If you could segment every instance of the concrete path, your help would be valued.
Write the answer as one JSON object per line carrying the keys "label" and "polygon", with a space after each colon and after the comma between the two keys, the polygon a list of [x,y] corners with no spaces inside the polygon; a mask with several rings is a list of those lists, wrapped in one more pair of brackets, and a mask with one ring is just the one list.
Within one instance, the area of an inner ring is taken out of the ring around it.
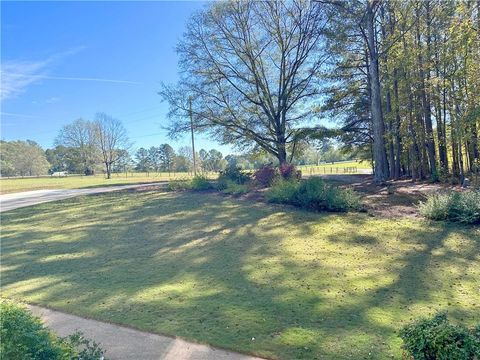
{"label": "concrete path", "polygon": [[169,182],[163,182],[147,183],[141,184],[123,185],[91,188],[79,189],[66,189],[44,190],[38,190],[0,195],[0,212],[6,211],[47,202],[60,200],[77,196],[84,195],[117,191],[120,190],[145,187],[150,186],[165,185]]}
{"label": "concrete path", "polygon": [[88,319],[51,310],[29,304],[28,308],[36,315],[42,318],[45,324],[61,336],[66,336],[73,333],[77,330],[83,332],[85,336],[100,344],[102,348],[106,350],[106,358],[112,360],[210,360],[260,360],[262,359],[220,349],[205,345],[190,343],[181,339],[164,336],[143,332],[120,326]]}

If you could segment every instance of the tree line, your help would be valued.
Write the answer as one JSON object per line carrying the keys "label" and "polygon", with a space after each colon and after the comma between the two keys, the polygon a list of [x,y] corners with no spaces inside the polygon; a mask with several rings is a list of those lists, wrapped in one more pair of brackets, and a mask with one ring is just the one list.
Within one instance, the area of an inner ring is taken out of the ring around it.
{"label": "tree line", "polygon": [[[319,139],[336,138],[345,148],[373,161],[375,178],[378,183],[407,176],[413,179],[443,179],[450,177],[463,181],[465,174],[479,170],[480,77],[480,0],[407,0],[309,1],[303,0],[258,2],[248,1],[211,2],[192,17],[178,46],[180,79],[177,84],[163,85],[159,95],[170,104],[171,135],[190,131],[190,120],[198,131],[203,131],[219,141],[249,149],[259,148],[275,157],[279,163],[293,162],[303,144]],[[336,122],[336,127],[319,126],[324,119]]]}
{"label": "tree line", "polygon": [[[87,134],[80,129],[91,126],[86,120],[77,120],[72,123],[64,126],[56,140],[56,146],[45,150],[38,144],[32,140],[0,141],[0,175],[4,177],[25,176],[38,176],[57,173],[92,175],[99,172],[107,174],[105,165],[102,160],[101,150],[92,145],[85,136],[84,142],[73,142],[73,134]],[[175,150],[170,144],[166,143],[148,148],[142,147],[133,152],[128,149],[117,149],[117,155],[110,167],[112,173],[138,172],[151,173],[178,173],[193,172],[192,148],[188,146],[183,146]],[[219,172],[228,167],[238,167],[245,170],[256,170],[267,164],[273,164],[276,159],[266,151],[253,151],[240,154],[229,154],[224,157],[222,153],[216,149],[206,150],[202,149],[196,153],[197,172]],[[328,162],[332,163],[342,161],[355,159],[355,153],[342,151],[337,145],[328,140],[316,141],[315,146],[307,144],[297,151],[297,155],[293,162],[297,165],[317,165]],[[68,142],[63,139],[70,133]]]}

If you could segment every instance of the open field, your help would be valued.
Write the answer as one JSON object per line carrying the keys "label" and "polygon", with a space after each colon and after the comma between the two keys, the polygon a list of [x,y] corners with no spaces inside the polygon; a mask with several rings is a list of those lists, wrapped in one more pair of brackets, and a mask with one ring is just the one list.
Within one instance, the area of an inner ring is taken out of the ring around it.
{"label": "open field", "polygon": [[[10,193],[34,190],[47,189],[73,189],[95,187],[100,187],[114,185],[123,185],[141,183],[146,183],[164,181],[172,179],[177,179],[190,178],[193,176],[189,173],[152,173],[148,174],[144,173],[128,173],[127,177],[125,174],[112,174],[112,179],[106,179],[103,174],[99,175],[89,176],[73,175],[65,177],[49,177],[0,179],[0,194]],[[214,176],[213,173],[208,176]]]}
{"label": "open field", "polygon": [[377,218],[357,213],[339,215],[310,213],[285,207],[228,198],[208,193],[165,193],[157,191],[127,191],[115,193],[87,196],[2,213],[1,273],[3,295],[80,315],[130,326],[149,331],[181,336],[188,339],[272,358],[291,359],[372,359],[399,358],[401,342],[396,333],[401,326],[419,316],[431,314],[438,310],[447,310],[451,318],[471,325],[480,321],[478,290],[480,275],[480,228],[414,220]]}
{"label": "open field", "polygon": [[372,173],[372,167],[370,161],[349,161],[347,162],[324,163],[319,165],[304,165],[298,166],[298,169],[301,170],[303,175],[312,175],[335,174],[354,173],[352,174],[361,173]]}

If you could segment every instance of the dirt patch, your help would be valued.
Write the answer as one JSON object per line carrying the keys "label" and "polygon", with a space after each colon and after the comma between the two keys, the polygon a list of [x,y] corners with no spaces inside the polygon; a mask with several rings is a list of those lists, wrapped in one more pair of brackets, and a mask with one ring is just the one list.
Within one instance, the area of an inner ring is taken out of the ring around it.
{"label": "dirt patch", "polygon": [[342,187],[350,187],[362,194],[362,201],[365,206],[368,213],[374,216],[393,217],[419,217],[417,207],[420,201],[424,201],[428,194],[448,190],[461,191],[465,190],[458,186],[444,184],[425,182],[413,182],[410,180],[387,181],[386,185],[379,186],[374,183],[372,175],[330,175],[328,176],[322,176],[327,182],[335,184]]}
{"label": "dirt patch", "polygon": [[[367,213],[373,216],[378,216],[391,218],[406,217],[413,218],[420,217],[417,208],[420,201],[424,201],[429,193],[449,190],[460,191],[464,190],[459,186],[455,186],[444,184],[424,182],[414,182],[407,180],[390,181],[386,185],[380,186],[376,185],[373,181],[372,175],[365,174],[345,175],[319,175],[328,183],[344,188],[352,188],[361,194],[363,204]],[[243,200],[265,202],[265,191],[268,189],[256,189],[246,194],[239,196],[220,194],[222,196]]]}

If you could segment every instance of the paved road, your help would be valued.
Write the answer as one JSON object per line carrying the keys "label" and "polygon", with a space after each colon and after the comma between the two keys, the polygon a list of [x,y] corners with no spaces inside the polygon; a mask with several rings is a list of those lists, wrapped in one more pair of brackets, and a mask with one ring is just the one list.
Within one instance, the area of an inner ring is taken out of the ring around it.
{"label": "paved road", "polygon": [[106,358],[113,360],[129,360],[133,359],[150,360],[263,360],[256,357],[236,353],[201,344],[191,343],[181,339],[143,332],[129,328],[67,314],[36,306],[31,305],[27,307],[36,315],[42,318],[45,324],[61,336],[66,336],[73,333],[77,330],[83,332],[85,336],[100,344],[102,348],[106,350]]}
{"label": "paved road", "polygon": [[79,189],[66,189],[44,190],[38,190],[8,194],[0,195],[0,212],[6,211],[47,202],[60,200],[82,195],[110,192],[128,189],[145,187],[155,185],[166,185],[168,182],[158,182],[154,183],[151,183],[113,186]]}

